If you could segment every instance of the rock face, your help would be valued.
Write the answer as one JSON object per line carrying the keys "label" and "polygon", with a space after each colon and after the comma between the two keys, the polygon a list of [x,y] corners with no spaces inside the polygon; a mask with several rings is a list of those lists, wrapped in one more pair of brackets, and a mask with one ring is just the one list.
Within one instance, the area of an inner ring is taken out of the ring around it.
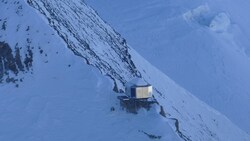
{"label": "rock face", "polygon": [[9,45],[3,42],[0,42],[0,78],[2,78],[6,73],[7,75],[8,71],[12,71],[15,74],[19,73],[18,72],[16,65],[16,61],[14,60],[16,60],[12,54],[12,50],[9,46]]}
{"label": "rock face", "polygon": [[[14,83],[19,80],[14,78],[20,71],[24,72],[25,70],[29,70],[32,65],[32,61],[33,55],[32,51],[28,48],[27,53],[23,61],[22,58],[20,54],[20,50],[18,47],[18,45],[16,45],[14,53],[11,47],[6,43],[4,42],[0,42],[0,82],[3,82],[5,75],[6,77],[6,82],[12,82]],[[10,73],[12,73],[15,75],[10,75]],[[24,66],[25,64],[25,68]]]}

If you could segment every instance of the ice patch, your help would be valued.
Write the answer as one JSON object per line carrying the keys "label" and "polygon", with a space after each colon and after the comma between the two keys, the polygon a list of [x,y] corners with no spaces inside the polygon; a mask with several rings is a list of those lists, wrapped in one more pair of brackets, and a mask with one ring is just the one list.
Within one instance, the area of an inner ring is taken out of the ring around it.
{"label": "ice patch", "polygon": [[221,32],[219,33],[223,32],[227,31],[227,30],[231,23],[229,16],[225,13],[219,13],[219,14],[215,16],[213,20],[211,22],[209,26],[211,30],[215,31],[216,32]]}

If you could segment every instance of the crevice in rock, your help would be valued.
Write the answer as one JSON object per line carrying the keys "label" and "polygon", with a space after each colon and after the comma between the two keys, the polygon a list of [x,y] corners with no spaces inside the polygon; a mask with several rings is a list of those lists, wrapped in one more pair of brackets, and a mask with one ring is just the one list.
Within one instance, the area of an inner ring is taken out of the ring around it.
{"label": "crevice in rock", "polygon": [[176,131],[180,138],[181,138],[185,141],[192,141],[192,140],[181,132],[179,126],[179,120],[175,118],[168,118],[175,121],[175,125]]}
{"label": "crevice in rock", "polygon": [[161,139],[161,136],[156,135],[152,134],[150,134],[142,130],[138,130],[138,132],[140,132],[146,135],[151,139]]}

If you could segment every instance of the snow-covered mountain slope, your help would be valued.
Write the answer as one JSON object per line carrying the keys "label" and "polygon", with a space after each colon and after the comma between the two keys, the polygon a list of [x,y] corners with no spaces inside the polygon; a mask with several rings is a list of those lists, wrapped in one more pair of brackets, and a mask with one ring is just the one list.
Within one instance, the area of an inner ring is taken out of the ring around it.
{"label": "snow-covered mountain slope", "polygon": [[[113,81],[101,75],[97,68],[91,67],[85,64],[83,58],[75,56],[75,54],[67,48],[67,44],[57,35],[35,11],[35,10],[22,1],[10,2],[6,1],[6,5],[0,2],[0,9],[7,12],[1,12],[0,17],[6,20],[6,30],[1,30],[1,36],[0,41],[4,42],[14,49],[17,42],[20,46],[21,55],[26,53],[26,49],[30,46],[33,53],[32,71],[23,72],[19,72],[17,76],[13,75],[16,79],[22,78],[22,82],[8,83],[0,83],[0,141],[78,141],[89,140],[95,141],[106,140],[128,140],[135,141],[142,140],[149,141],[152,137],[156,137],[160,136],[160,140],[169,140],[178,141],[179,139],[170,126],[166,124],[155,110],[150,111],[142,110],[137,115],[129,114],[120,109],[119,103],[113,90]],[[19,11],[22,16],[18,15],[15,10],[19,7],[23,8]],[[29,46],[25,44],[28,37],[31,41]],[[110,111],[113,106],[116,111]],[[18,31],[15,30],[19,27]],[[29,27],[29,30],[25,30]]]}
{"label": "snow-covered mountain slope", "polygon": [[173,1],[165,0],[157,0],[153,1],[147,0],[132,0],[122,1],[100,0],[87,0],[88,3],[97,10],[99,14],[122,34],[127,40],[131,46],[158,68],[183,87],[213,107],[229,117],[236,124],[249,133],[250,133],[250,124],[249,120],[250,114],[250,61],[249,57],[250,39],[250,32],[248,16],[250,3],[246,1],[208,0],[197,0],[193,1],[183,0],[177,0]]}
{"label": "snow-covered mountain slope", "polygon": [[[5,23],[6,27],[1,33],[0,41],[8,44],[13,50],[17,42],[20,46],[21,56],[25,56],[25,49],[30,47],[32,51],[32,70],[25,73],[20,73],[14,78],[23,78],[17,87],[11,84],[4,83],[0,84],[0,107],[0,139],[5,140],[72,140],[150,140],[154,138],[161,140],[189,140],[234,141],[248,141],[250,137],[224,116],[196,98],[179,86],[164,74],[158,70],[132,49],[126,45],[123,39],[109,26],[102,21],[94,11],[82,2],[77,0],[73,2],[68,0],[54,1],[24,1],[20,0],[11,2],[7,1],[1,1],[1,11],[7,11],[0,14],[1,24]],[[160,108],[157,104],[149,111],[140,110],[137,115],[130,114],[120,109],[119,103],[112,89],[112,81],[116,84],[118,89],[123,89],[123,83],[135,76],[140,76],[147,81],[153,84],[155,88],[155,97],[167,113],[166,118],[159,115]],[[110,77],[104,77],[97,72],[96,68]],[[84,60],[89,64],[95,67],[84,66]],[[27,37],[30,41],[27,46]]]}

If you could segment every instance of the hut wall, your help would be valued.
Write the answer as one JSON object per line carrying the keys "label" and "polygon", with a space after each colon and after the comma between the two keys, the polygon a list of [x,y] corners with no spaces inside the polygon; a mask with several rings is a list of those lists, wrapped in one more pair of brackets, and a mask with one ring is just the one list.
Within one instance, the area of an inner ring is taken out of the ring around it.
{"label": "hut wall", "polygon": [[152,86],[150,85],[146,86],[140,86],[136,87],[138,86],[126,87],[125,89],[125,93],[128,97],[135,98],[139,98],[137,99],[143,98],[147,98],[152,97]]}
{"label": "hut wall", "polygon": [[147,98],[152,97],[152,86],[146,86],[144,87],[137,87],[136,90],[136,98]]}

